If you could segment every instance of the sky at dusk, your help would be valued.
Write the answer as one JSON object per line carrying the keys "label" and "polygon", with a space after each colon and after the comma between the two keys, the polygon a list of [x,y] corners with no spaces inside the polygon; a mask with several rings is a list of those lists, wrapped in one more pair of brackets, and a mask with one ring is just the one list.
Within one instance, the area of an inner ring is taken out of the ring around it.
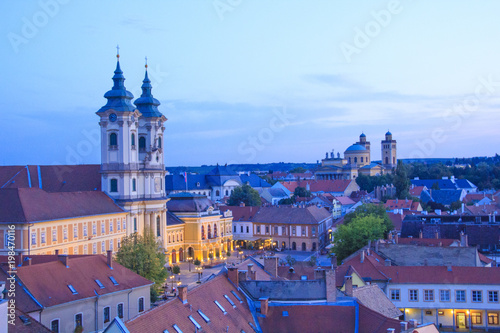
{"label": "sky at dusk", "polygon": [[161,102],[160,110],[168,119],[165,125],[165,165],[170,166],[224,163],[315,162],[324,157],[326,151],[342,152],[364,132],[371,143],[373,160],[380,159],[380,141],[389,129],[397,141],[399,158],[492,156],[499,151],[500,99],[500,1],[438,1],[233,0],[111,1],[41,0],[37,1],[2,1],[0,5],[0,49],[1,165],[100,163],[99,119],[95,112],[107,102],[102,95],[111,88],[116,61],[116,44],[120,45],[120,64],[126,78],[125,85],[137,99],[144,76],[144,59],[147,55],[154,96]]}

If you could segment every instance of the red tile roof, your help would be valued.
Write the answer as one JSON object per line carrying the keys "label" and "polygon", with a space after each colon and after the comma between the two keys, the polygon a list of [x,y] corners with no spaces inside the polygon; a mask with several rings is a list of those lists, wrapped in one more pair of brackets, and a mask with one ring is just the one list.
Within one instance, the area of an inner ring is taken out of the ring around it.
{"label": "red tile roof", "polygon": [[422,192],[426,187],[424,186],[417,186],[415,187],[410,189],[409,191],[410,195],[417,197],[421,197],[420,196]]}
{"label": "red tile roof", "polygon": [[[361,251],[359,251],[355,254],[345,259],[342,265],[338,267],[339,273],[342,276],[348,268],[349,265],[353,266],[363,279],[368,277],[374,280],[387,281],[388,277],[384,273],[380,271],[380,268],[384,266],[384,259],[373,251],[370,251],[370,255],[365,254],[365,260],[361,264]],[[337,284],[339,281],[337,279]]]}
{"label": "red tile roof", "polygon": [[[16,308],[14,325],[9,325],[8,332],[11,333],[51,333],[52,331],[36,320],[24,312]],[[20,316],[25,316],[28,320],[27,324],[22,321]]]}
{"label": "red tile roof", "polygon": [[28,188],[30,187],[41,188],[49,192],[97,191],[101,191],[101,184],[100,165],[58,165],[42,166],[30,165],[28,166],[0,166],[0,188]]}
{"label": "red tile roof", "polygon": [[[47,307],[96,296],[95,292],[100,295],[151,285],[153,283],[115,262],[113,262],[113,269],[108,268],[106,256],[100,255],[88,255],[75,258],[69,258],[67,268],[60,260],[40,264],[18,267],[17,272],[18,277],[33,296],[42,306]],[[68,287],[70,283],[79,294],[73,294]],[[101,289],[95,281],[97,279],[105,286]],[[114,277],[118,284],[117,286],[110,280],[110,276]]]}
{"label": "red tile roof", "polygon": [[432,238],[405,238],[399,237],[398,240],[398,244],[408,244],[412,245],[429,246],[442,246],[446,247],[451,245],[455,242],[458,242],[458,240],[450,239],[444,239],[438,238],[440,239]]}
{"label": "red tile roof", "polygon": [[395,230],[400,231],[402,227],[402,225],[405,215],[401,214],[397,214],[390,212],[387,213],[387,214],[389,218],[392,222]]}
{"label": "red tile roof", "polygon": [[476,205],[469,206],[465,206],[465,210],[470,212],[473,215],[489,215],[491,214],[500,215],[500,207],[494,204],[490,204],[486,205],[480,205],[476,206]]}
{"label": "red tile roof", "polygon": [[386,209],[392,210],[395,209],[406,209],[410,210],[412,207],[413,200],[402,200],[394,199],[396,200],[390,199],[390,200],[386,200],[388,201],[383,205],[387,208]]}
{"label": "red tile roof", "polygon": [[[314,270],[318,267],[316,266],[310,266],[308,262],[296,262],[293,267],[287,266],[278,266],[278,276],[287,280],[301,280],[301,276],[306,276],[308,280],[315,280],[314,274]],[[290,269],[293,268],[293,271]]]}
{"label": "red tile roof", "polygon": [[356,202],[350,198],[349,197],[335,196],[334,198],[339,201],[341,205],[354,205]]}
{"label": "red tile roof", "polygon": [[125,213],[115,202],[103,192],[98,191],[86,192],[56,192],[50,193],[37,188],[5,188],[0,190],[0,222],[33,222],[87,216],[118,213]]}
{"label": "red tile roof", "polygon": [[[263,332],[332,332],[333,326],[336,333],[351,333],[355,331],[355,306],[314,305],[309,305],[269,306],[268,313],[265,318],[259,316],[259,320]],[[388,328],[394,328],[396,333],[400,333],[401,323],[397,320],[388,318],[360,304],[359,307],[359,332],[386,333]],[[287,316],[282,316],[286,310]]]}
{"label": "red tile roof", "polygon": [[293,193],[296,187],[302,187],[306,188],[309,183],[311,193],[312,192],[336,192],[334,193],[344,192],[353,180],[303,180],[299,181],[294,181],[284,182],[281,184]]}
{"label": "red tile roof", "polygon": [[231,210],[232,212],[233,220],[234,222],[241,221],[251,221],[253,217],[258,211],[261,207],[257,206],[246,206],[242,207],[238,206],[220,206],[219,208],[221,212],[225,212],[227,210]]}
{"label": "red tile roof", "polygon": [[261,207],[252,220],[253,222],[262,223],[279,223],[302,224],[315,224],[332,216],[326,209],[315,206],[310,206],[305,208],[279,207]]}
{"label": "red tile roof", "polygon": [[[223,275],[219,275],[213,279],[189,291],[187,297],[187,304],[183,304],[178,298],[172,300],[148,311],[124,323],[130,332],[134,332],[163,333],[166,328],[170,332],[175,331],[172,326],[175,324],[184,332],[195,332],[195,327],[188,317],[191,315],[202,328],[203,332],[227,332],[239,332],[243,330],[246,332],[254,332],[248,322],[254,323],[251,313],[249,309],[244,295],[236,289],[234,285]],[[219,302],[228,314],[224,314],[214,302],[215,300]],[[198,312],[199,310],[210,319],[208,325]],[[227,295],[235,304],[237,308],[233,308],[229,302],[225,299],[224,295]],[[241,304],[230,291],[234,292],[244,301]]]}
{"label": "red tile roof", "polygon": [[475,267],[453,266],[450,272],[446,266],[383,266],[378,268],[386,275],[391,278],[391,283],[414,284],[422,283],[426,284],[498,284],[500,280],[500,267]]}
{"label": "red tile roof", "polygon": [[494,199],[492,194],[474,193],[468,193],[470,194],[466,194],[466,195],[462,201],[467,204],[468,203],[474,203],[479,201],[485,198],[485,197],[491,199],[489,200],[493,200]]}

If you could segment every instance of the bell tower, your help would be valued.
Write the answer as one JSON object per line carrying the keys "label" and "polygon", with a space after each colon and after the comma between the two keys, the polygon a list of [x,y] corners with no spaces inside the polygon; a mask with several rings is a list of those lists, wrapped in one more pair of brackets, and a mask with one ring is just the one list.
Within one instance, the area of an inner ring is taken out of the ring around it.
{"label": "bell tower", "polygon": [[383,166],[388,169],[392,169],[397,167],[397,141],[392,139],[392,133],[388,131],[385,135],[385,140],[381,140],[381,158]]}

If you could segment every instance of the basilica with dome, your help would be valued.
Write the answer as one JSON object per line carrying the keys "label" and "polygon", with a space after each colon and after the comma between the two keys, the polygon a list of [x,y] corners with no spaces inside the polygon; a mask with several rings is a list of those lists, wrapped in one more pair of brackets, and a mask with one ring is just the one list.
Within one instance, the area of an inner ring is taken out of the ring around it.
{"label": "basilica with dome", "polygon": [[370,143],[364,133],[361,134],[358,141],[347,148],[344,152],[344,156],[342,159],[339,152],[335,155],[334,151],[326,154],[325,158],[321,162],[321,166],[315,171],[315,178],[321,180],[348,179],[354,179],[360,174],[371,176],[375,176],[390,173],[397,167],[397,151],[396,140],[392,140],[392,134],[388,131],[385,135],[385,140],[381,140],[381,160],[376,162],[372,161],[371,154]]}

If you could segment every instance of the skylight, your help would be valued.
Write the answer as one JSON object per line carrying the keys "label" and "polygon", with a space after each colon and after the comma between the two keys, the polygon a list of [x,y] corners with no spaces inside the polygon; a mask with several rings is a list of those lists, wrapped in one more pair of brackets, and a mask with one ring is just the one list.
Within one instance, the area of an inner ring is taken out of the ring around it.
{"label": "skylight", "polygon": [[236,299],[241,303],[243,303],[242,299],[237,295],[235,291],[231,290],[231,292]]}
{"label": "skylight", "polygon": [[224,296],[234,309],[235,307],[236,309],[236,306],[234,302],[227,296],[229,295],[224,295]]}
{"label": "skylight", "polygon": [[288,311],[283,311],[282,314],[283,317],[288,317],[289,316]]}
{"label": "skylight", "polygon": [[69,283],[68,287],[73,294],[74,295],[78,294],[78,293],[74,287],[70,284]]}
{"label": "skylight", "polygon": [[115,286],[119,285],[115,278],[112,276],[109,277],[109,278],[111,281]]}
{"label": "skylight", "polygon": [[175,324],[174,323],[173,327],[177,333],[183,333],[181,329]]}
{"label": "skylight", "polygon": [[214,302],[219,308],[223,313],[224,315],[227,314],[226,310],[224,309],[220,303],[216,300]]}
{"label": "skylight", "polygon": [[194,318],[190,315],[188,317],[190,320],[195,326],[197,330],[201,330],[201,327]]}
{"label": "skylight", "polygon": [[95,281],[101,289],[105,288],[103,284],[97,279]]}
{"label": "skylight", "polygon": [[168,333],[170,332],[166,329],[162,332],[164,333]]}
{"label": "skylight", "polygon": [[200,310],[197,311],[200,316],[204,319],[206,323],[209,323],[210,321],[210,319]]}

